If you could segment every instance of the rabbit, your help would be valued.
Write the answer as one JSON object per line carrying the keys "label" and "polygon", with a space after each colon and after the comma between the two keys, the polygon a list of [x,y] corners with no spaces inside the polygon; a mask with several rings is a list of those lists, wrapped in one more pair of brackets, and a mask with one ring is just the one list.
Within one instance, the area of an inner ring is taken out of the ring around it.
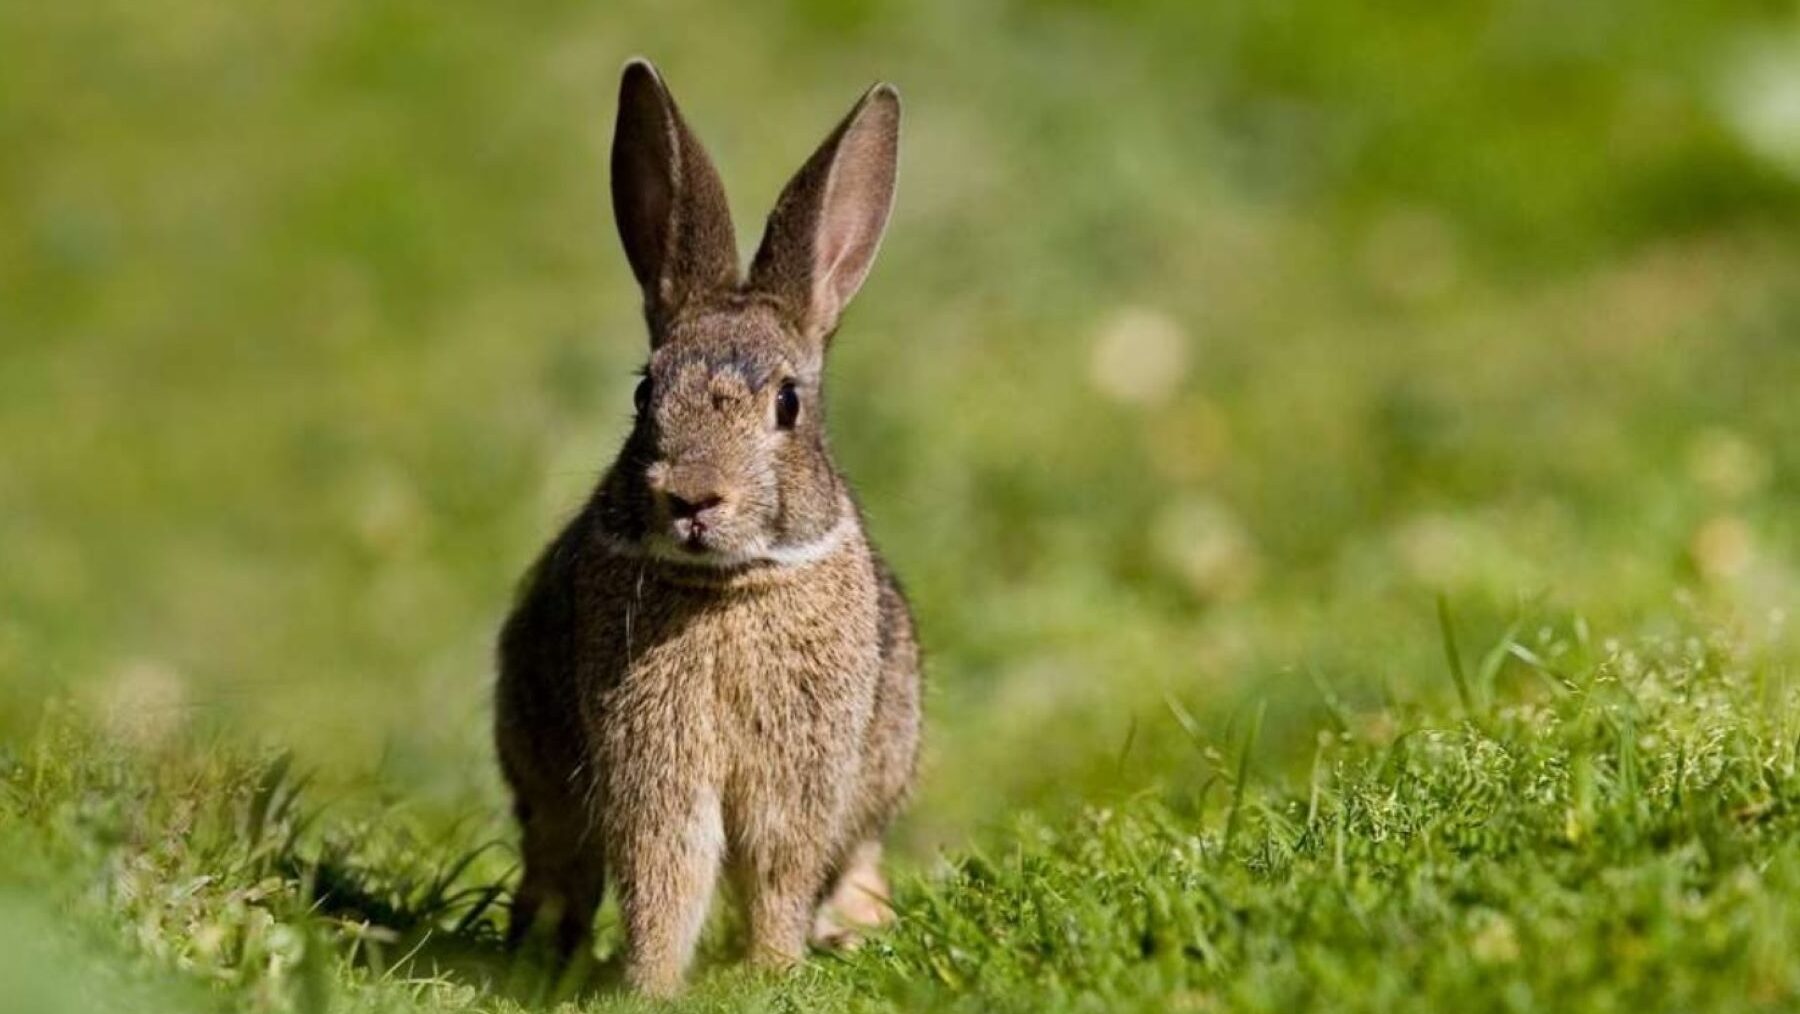
{"label": "rabbit", "polygon": [[651,996],[678,993],[722,870],[746,906],[751,961],[780,968],[803,958],[809,942],[841,945],[893,917],[880,867],[882,834],[911,791],[919,753],[921,672],[914,622],[901,588],[866,536],[860,510],[826,446],[821,389],[823,359],[844,309],[872,267],[895,194],[900,101],[891,85],[872,86],[782,191],[747,274],[743,275],[722,184],[656,68],[640,59],[624,67],[611,160],[613,206],[626,256],[643,293],[650,343],[631,433],[590,499],[529,570],[500,636],[495,739],[521,831],[524,868],[507,931],[516,943],[542,919],[565,958],[584,947],[608,877],[620,890],[627,984]]}

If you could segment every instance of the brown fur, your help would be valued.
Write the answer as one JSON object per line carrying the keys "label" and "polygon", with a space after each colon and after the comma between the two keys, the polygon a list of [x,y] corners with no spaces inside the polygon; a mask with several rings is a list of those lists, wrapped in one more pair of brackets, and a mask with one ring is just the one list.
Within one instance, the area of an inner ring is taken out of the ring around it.
{"label": "brown fur", "polygon": [[[878,840],[906,796],[915,770],[919,730],[919,665],[911,618],[898,586],[864,537],[860,515],[825,445],[819,388],[825,344],[872,262],[893,193],[899,105],[888,87],[872,88],[781,195],[748,282],[740,281],[732,229],[717,176],[653,68],[635,61],[625,70],[613,156],[615,213],[633,270],[643,288],[652,349],[637,425],[595,494],[531,569],[501,636],[496,730],[499,753],[522,829],[525,872],[513,906],[514,938],[547,921],[565,953],[583,946],[608,876],[618,884],[627,938],[627,977],[638,988],[663,995],[678,990],[722,868],[746,900],[752,960],[781,966],[802,956],[809,934],[834,943],[887,916]],[[799,416],[785,427],[777,409],[784,382],[793,385]]]}

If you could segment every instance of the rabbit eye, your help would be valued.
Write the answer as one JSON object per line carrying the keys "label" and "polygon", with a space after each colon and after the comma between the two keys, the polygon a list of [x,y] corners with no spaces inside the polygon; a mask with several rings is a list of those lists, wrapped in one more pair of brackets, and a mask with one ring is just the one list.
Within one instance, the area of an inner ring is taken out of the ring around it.
{"label": "rabbit eye", "polygon": [[634,401],[636,409],[640,414],[646,411],[650,401],[652,390],[652,379],[646,375],[640,381],[635,390]]}
{"label": "rabbit eye", "polygon": [[793,380],[786,380],[781,384],[775,400],[776,422],[778,427],[784,429],[792,429],[796,422],[800,407],[799,395]]}

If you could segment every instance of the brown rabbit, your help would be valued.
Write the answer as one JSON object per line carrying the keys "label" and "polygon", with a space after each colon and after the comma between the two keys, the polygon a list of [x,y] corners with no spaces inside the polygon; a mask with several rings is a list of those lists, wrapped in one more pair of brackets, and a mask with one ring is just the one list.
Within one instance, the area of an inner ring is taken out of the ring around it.
{"label": "brown rabbit", "polygon": [[746,901],[753,960],[779,966],[801,958],[810,935],[825,943],[891,917],[879,868],[881,834],[903,801],[914,775],[920,724],[918,654],[909,610],[896,583],[866,539],[858,509],[825,444],[821,390],[823,356],[843,310],[871,268],[894,196],[900,104],[890,85],[872,87],[782,192],[747,278],[743,277],[720,179],[653,66],[638,60],[625,66],[611,163],[614,211],[629,263],[644,292],[652,353],[636,393],[636,425],[596,492],[530,571],[501,636],[496,743],[522,828],[525,871],[511,913],[515,940],[544,917],[567,954],[584,945],[608,874],[618,882],[627,940],[626,973],[633,986],[660,995],[679,989],[723,866]]}

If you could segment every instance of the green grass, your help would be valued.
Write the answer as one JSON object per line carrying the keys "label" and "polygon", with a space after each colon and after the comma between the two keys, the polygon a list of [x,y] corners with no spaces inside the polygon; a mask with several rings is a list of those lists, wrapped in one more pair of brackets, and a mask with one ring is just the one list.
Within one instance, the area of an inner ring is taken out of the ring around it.
{"label": "green grass", "polygon": [[1800,160],[1791,141],[1800,22],[1760,2],[1406,5],[975,0],[641,4],[333,1],[0,4],[0,942],[0,976],[34,1009],[549,1008],[623,1005],[603,968],[558,985],[492,946],[515,861],[488,733],[493,638],[520,570],[584,495],[622,435],[643,343],[638,302],[606,214],[604,162],[618,66],[633,52],[655,57],[723,170],[746,242],[785,177],[871,78],[897,81],[908,102],[899,203],[882,257],[833,348],[833,443],[917,605],[930,671],[925,775],[893,842],[907,919],[864,953],[770,982],[728,968],[732,920],[713,929],[699,1007],[1793,1007],[1795,609],[1800,600]]}
{"label": "green grass", "polygon": [[[1025,817],[900,882],[900,926],[848,958],[823,958],[788,978],[721,970],[703,978],[687,1003],[695,1009],[1247,1009],[1785,1009],[1800,1001],[1800,694],[1791,667],[1744,639],[1683,633],[1595,645],[1575,628],[1498,642],[1471,692],[1481,704],[1458,712],[1334,709],[1299,776],[1280,775],[1257,743],[1258,717],[1247,718],[1232,755],[1195,743],[1215,772],[1163,799],[1136,797],[1053,821]],[[205,751],[120,759],[61,725],[4,771],[2,815],[14,844],[48,861],[105,871],[64,909],[86,927],[125,925],[144,975],[172,967],[212,985],[215,1002],[287,1009],[519,1007],[558,997],[601,1009],[627,1006],[606,967],[554,980],[499,950],[497,855],[463,841],[418,839],[404,818],[360,819],[349,802],[316,809],[285,758],[258,760]],[[722,924],[708,955],[728,955],[734,933]],[[618,929],[606,926],[599,952],[617,953]]]}

